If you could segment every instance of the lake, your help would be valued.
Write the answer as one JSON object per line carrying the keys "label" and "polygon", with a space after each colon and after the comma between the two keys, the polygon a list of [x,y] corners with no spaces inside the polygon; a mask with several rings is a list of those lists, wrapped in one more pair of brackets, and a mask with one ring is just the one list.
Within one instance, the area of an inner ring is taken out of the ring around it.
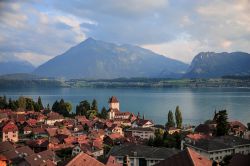
{"label": "lake", "polygon": [[120,102],[120,107],[121,111],[129,111],[137,114],[139,111],[142,116],[144,114],[146,119],[151,119],[156,123],[161,124],[165,124],[167,117],[168,110],[174,111],[176,106],[179,105],[183,116],[183,120],[185,124],[196,124],[202,123],[206,120],[213,117],[215,110],[224,109],[228,109],[229,119],[232,120],[239,120],[245,123],[250,122],[250,89],[244,88],[166,88],[102,88],[56,88],[52,89],[8,89],[0,90],[0,95],[5,95],[8,97],[17,98],[22,95],[24,96],[31,97],[37,101],[38,96],[41,96],[44,105],[50,104],[52,107],[53,102],[62,98],[66,101],[72,102],[73,107],[73,111],[75,111],[75,106],[82,100],[86,99],[90,101],[94,98],[98,100],[99,111],[103,106],[108,107],[108,98],[113,95],[117,97]]}

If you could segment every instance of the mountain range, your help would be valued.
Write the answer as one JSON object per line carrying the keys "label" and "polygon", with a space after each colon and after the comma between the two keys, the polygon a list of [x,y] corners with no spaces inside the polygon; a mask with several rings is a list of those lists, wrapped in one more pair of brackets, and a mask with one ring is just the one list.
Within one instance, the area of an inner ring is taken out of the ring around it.
{"label": "mountain range", "polygon": [[182,62],[168,58],[164,56],[155,53],[149,50],[136,46],[126,44],[124,45],[118,45],[111,43],[101,41],[88,38],[88,39],[74,47],[71,48],[63,54],[56,57],[50,60],[44,64],[38,67],[33,73],[42,76],[57,77],[69,79],[76,78],[99,79],[110,79],[122,77],[175,77],[179,76],[185,72],[188,67],[188,65]]}
{"label": "mountain range", "polygon": [[26,61],[10,61],[6,62],[0,62],[0,75],[10,74],[15,73],[28,73],[32,72],[35,68],[32,64]]}
{"label": "mountain range", "polygon": [[224,52],[220,53],[210,52],[202,52],[197,55],[193,59],[191,64],[187,71],[184,75],[184,77],[189,78],[215,78],[223,76],[230,75],[239,76],[250,75],[250,54],[242,52],[234,52],[230,53]]}
{"label": "mountain range", "polygon": [[71,79],[103,79],[126,78],[138,77],[157,78],[213,78],[228,75],[250,75],[250,54],[242,52],[234,52],[230,53],[224,52],[220,53],[210,52],[201,52],[193,58],[191,65],[186,64],[180,61],[172,59],[137,46],[126,44],[120,45],[93,39],[94,38],[88,38],[88,39],[71,48],[64,53],[55,57],[36,68],[29,63],[21,61],[13,62],[0,62],[0,75],[15,73],[30,73],[37,76]]}

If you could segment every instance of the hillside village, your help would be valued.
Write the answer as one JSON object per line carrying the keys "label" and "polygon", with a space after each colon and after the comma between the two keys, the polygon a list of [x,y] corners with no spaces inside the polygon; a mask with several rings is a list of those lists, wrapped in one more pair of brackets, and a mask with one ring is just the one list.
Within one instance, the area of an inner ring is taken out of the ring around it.
{"label": "hillside village", "polygon": [[97,116],[89,116],[77,115],[70,117],[65,117],[61,114],[50,110],[42,109],[40,111],[28,110],[20,110],[14,111],[10,109],[0,109],[0,127],[1,131],[0,154],[0,165],[37,166],[50,166],[54,165],[71,166],[86,165],[105,166],[117,166],[121,165],[134,166],[141,166],[190,165],[240,165],[242,166],[250,164],[250,130],[245,125],[238,121],[229,122],[228,127],[228,133],[217,137],[216,133],[218,129],[217,121],[218,117],[223,111],[216,112],[213,119],[195,127],[182,125],[181,123],[163,126],[155,124],[152,120],[148,119],[143,115],[120,111],[120,102],[114,95],[108,99],[109,108],[107,112],[107,118],[101,118]]}

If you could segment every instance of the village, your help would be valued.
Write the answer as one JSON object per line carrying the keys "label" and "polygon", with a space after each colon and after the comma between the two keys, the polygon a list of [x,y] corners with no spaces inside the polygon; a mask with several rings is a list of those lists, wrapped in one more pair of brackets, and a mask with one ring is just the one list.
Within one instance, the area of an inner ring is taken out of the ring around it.
{"label": "village", "polygon": [[55,165],[76,166],[80,165],[87,166],[119,166],[123,165],[130,166],[135,166],[196,165],[239,165],[243,166],[250,164],[250,126],[246,126],[242,123],[238,121],[232,121],[228,122],[228,128],[226,133],[220,128],[221,124],[216,123],[224,120],[219,119],[226,113],[224,109],[215,113],[213,118],[197,126],[182,125],[182,120],[181,113],[177,114],[176,122],[173,122],[173,114],[169,112],[168,120],[165,126],[156,124],[151,120],[143,115],[120,111],[120,103],[117,97],[113,96],[108,99],[109,106],[106,118],[102,118],[94,115],[87,117],[81,114],[66,117],[59,113],[44,108],[39,111],[29,110],[22,110],[14,111],[10,109],[0,109],[0,127],[1,131],[0,154],[0,165],[37,166],[51,166]]}

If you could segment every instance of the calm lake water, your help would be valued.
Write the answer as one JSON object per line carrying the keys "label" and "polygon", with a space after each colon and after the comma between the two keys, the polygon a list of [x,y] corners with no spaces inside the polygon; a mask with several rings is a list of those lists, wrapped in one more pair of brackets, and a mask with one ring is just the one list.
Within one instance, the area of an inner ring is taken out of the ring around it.
{"label": "calm lake water", "polygon": [[66,101],[70,101],[73,106],[73,111],[75,111],[75,106],[82,100],[86,99],[90,101],[96,97],[100,110],[103,106],[108,107],[108,98],[113,95],[118,97],[121,111],[129,111],[131,112],[145,114],[145,118],[151,119],[156,123],[165,124],[168,111],[170,110],[174,111],[176,106],[179,105],[182,112],[184,124],[198,124],[203,122],[207,119],[212,118],[215,110],[224,109],[228,109],[229,119],[232,120],[239,120],[245,123],[250,122],[250,89],[240,88],[197,88],[193,89],[185,88],[166,88],[162,89],[138,88],[115,88],[111,89],[105,88],[58,88],[54,89],[24,89],[0,90],[0,95],[5,95],[8,97],[17,98],[21,95],[31,97],[36,100],[40,95],[42,98],[44,106],[49,103],[52,107],[53,102],[62,98]]}

